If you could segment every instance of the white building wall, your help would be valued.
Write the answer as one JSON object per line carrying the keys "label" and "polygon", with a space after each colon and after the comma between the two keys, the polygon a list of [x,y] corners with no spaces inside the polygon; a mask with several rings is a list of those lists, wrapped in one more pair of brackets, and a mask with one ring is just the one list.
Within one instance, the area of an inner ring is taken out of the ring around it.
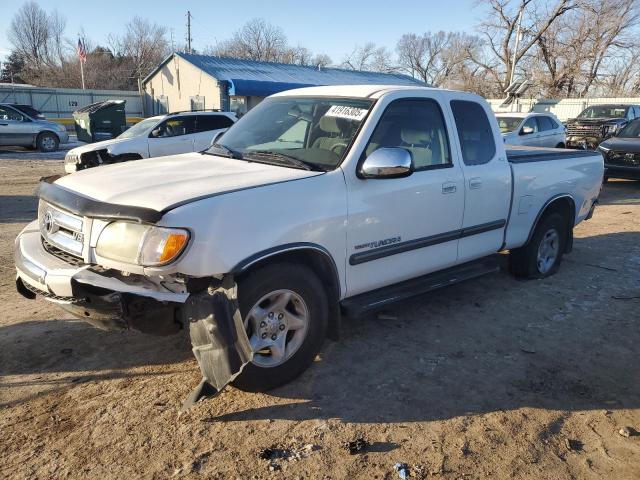
{"label": "white building wall", "polygon": [[552,99],[520,99],[518,102],[504,108],[500,108],[500,104],[504,101],[501,99],[487,99],[494,112],[550,112],[557,116],[559,120],[564,121],[571,118],[575,118],[579,113],[589,106],[601,104],[631,104],[640,105],[640,98],[636,97],[622,97],[620,98],[577,98],[556,100]]}
{"label": "white building wall", "polygon": [[192,110],[192,100],[199,104],[199,108],[210,109],[220,109],[220,89],[218,85],[218,81],[200,69],[178,56],[174,56],[157,72],[147,82],[143,87],[146,94],[148,107],[153,106],[153,110],[148,111],[147,116],[164,112],[158,111],[159,105],[166,101],[168,112]]}

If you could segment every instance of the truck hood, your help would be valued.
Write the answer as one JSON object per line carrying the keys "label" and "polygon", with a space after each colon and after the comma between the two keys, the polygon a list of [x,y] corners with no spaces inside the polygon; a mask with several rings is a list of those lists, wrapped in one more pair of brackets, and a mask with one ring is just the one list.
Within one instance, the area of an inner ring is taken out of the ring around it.
{"label": "truck hood", "polygon": [[98,201],[122,205],[137,206],[163,211],[176,205],[210,196],[286,181],[306,178],[323,174],[318,172],[258,163],[251,163],[241,160],[197,153],[186,154],[141,160],[92,168],[56,179],[55,184],[67,190]]}
{"label": "truck hood", "polygon": [[138,137],[134,137],[132,138],[118,138],[110,139],[102,141],[79,146],[74,148],[69,151],[70,154],[75,154],[79,155],[87,152],[108,149],[119,144],[128,142],[130,143]]}
{"label": "truck hood", "polygon": [[640,138],[611,137],[605,141],[601,143],[601,146],[607,149],[622,152],[632,152],[636,153],[640,152]]}

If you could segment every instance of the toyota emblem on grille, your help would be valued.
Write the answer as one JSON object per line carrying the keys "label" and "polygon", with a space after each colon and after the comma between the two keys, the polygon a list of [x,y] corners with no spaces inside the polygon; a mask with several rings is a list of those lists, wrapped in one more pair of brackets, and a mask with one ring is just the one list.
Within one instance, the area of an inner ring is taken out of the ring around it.
{"label": "toyota emblem on grille", "polygon": [[634,159],[634,153],[627,153],[625,156],[626,160],[628,160],[633,161]]}
{"label": "toyota emblem on grille", "polygon": [[52,234],[54,231],[54,223],[53,216],[50,211],[47,211],[44,216],[42,222],[42,226],[43,230],[49,234]]}

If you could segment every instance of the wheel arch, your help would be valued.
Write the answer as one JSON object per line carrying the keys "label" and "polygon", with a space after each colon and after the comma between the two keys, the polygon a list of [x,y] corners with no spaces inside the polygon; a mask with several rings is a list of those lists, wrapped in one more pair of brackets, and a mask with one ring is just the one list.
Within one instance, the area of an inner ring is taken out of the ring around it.
{"label": "wheel arch", "polygon": [[567,220],[567,242],[565,248],[565,253],[569,253],[571,251],[573,244],[573,228],[575,224],[576,212],[575,202],[571,195],[567,194],[559,194],[549,199],[543,206],[538,213],[529,233],[526,243],[527,245],[530,241],[537,227],[537,226],[544,217],[552,213],[560,213]]}
{"label": "wheel arch", "polygon": [[257,253],[238,263],[229,273],[233,274],[236,279],[240,281],[254,270],[273,263],[284,262],[296,263],[309,266],[318,276],[327,289],[329,305],[329,325],[327,337],[336,341],[339,337],[341,318],[339,303],[341,295],[341,285],[339,272],[335,262],[329,251],[320,245],[304,242],[298,242],[274,247]]}

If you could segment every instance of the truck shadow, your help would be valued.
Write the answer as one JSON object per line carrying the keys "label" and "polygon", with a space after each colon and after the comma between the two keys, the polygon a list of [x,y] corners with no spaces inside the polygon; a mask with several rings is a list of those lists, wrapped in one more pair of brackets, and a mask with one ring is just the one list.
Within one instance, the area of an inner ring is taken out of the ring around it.
{"label": "truck shadow", "polygon": [[[269,393],[278,397],[305,400],[271,406],[261,406],[220,415],[218,421],[271,419],[300,420],[337,418],[353,423],[426,421],[529,407],[562,411],[573,410],[611,410],[640,407],[640,365],[637,361],[637,346],[640,342],[638,307],[640,303],[640,231],[577,239],[574,250],[555,277],[539,281],[519,281],[503,272],[431,293],[388,309],[385,315],[366,319],[345,319],[342,341],[327,344],[321,358],[301,379]],[[600,255],[607,244],[623,251],[619,254]]]}
{"label": "truck shadow", "polygon": [[38,199],[34,196],[24,195],[0,195],[0,205],[3,205],[0,209],[0,223],[27,223],[37,218]]}

